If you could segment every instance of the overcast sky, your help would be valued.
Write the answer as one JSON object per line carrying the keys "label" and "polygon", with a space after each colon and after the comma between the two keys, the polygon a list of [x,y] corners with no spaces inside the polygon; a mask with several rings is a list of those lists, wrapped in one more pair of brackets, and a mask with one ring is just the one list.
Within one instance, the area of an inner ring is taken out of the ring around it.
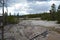
{"label": "overcast sky", "polygon": [[[16,13],[15,14],[19,12],[21,14],[19,15],[31,14],[44,12],[49,12],[50,9],[52,4],[55,3],[56,4],[56,8],[60,3],[60,1],[58,0],[9,0],[7,1],[8,5],[8,10],[9,14],[11,12],[12,14]],[[2,11],[0,7],[0,9],[0,14]],[[6,11],[6,8],[5,9]]]}

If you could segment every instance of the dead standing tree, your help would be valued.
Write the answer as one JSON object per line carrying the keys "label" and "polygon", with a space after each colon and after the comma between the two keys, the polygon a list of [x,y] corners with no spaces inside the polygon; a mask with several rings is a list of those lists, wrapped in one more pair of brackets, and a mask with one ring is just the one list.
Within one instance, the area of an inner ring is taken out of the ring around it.
{"label": "dead standing tree", "polygon": [[4,30],[5,20],[4,9],[5,5],[5,1],[8,1],[6,0],[0,0],[1,7],[0,5],[1,8],[2,6],[2,20],[1,31],[2,31],[1,36],[2,36],[1,40],[4,40]]}

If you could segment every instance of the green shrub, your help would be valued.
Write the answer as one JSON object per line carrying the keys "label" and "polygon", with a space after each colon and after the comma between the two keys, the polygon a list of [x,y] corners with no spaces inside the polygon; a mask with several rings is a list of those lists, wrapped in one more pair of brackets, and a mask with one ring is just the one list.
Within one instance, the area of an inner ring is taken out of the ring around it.
{"label": "green shrub", "polygon": [[6,19],[7,23],[14,24],[18,23],[19,19],[18,21],[17,17],[11,16],[10,16],[6,17]]}
{"label": "green shrub", "polygon": [[51,14],[46,13],[46,14],[41,15],[41,19],[44,20],[51,20],[52,19],[50,15]]}

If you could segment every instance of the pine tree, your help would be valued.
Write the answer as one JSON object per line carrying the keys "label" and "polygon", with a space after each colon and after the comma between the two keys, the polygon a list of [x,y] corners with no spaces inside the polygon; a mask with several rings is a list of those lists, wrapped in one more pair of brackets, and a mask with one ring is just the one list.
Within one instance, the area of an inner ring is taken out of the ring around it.
{"label": "pine tree", "polygon": [[11,13],[9,13],[9,16],[11,16]]}
{"label": "pine tree", "polygon": [[19,13],[17,13],[17,17],[19,17]]}
{"label": "pine tree", "polygon": [[56,10],[55,4],[52,4],[50,12],[51,12],[51,19],[54,20],[55,20],[55,16]]}
{"label": "pine tree", "polygon": [[60,6],[59,4],[57,11],[58,12],[60,12]]}
{"label": "pine tree", "polygon": [[55,13],[56,11],[56,9],[55,4],[52,4],[51,9],[52,13]]}

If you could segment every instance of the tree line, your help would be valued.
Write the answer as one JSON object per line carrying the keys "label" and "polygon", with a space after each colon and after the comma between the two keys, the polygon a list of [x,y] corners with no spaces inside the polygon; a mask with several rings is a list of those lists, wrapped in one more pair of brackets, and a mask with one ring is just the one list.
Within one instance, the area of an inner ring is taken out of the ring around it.
{"label": "tree line", "polygon": [[54,21],[58,21],[59,24],[60,22],[60,4],[57,9],[55,4],[52,4],[51,7],[51,9],[50,9],[48,14],[47,12],[41,13],[36,14],[38,13],[34,14],[23,15],[19,17],[26,18],[24,17],[33,18],[39,17],[43,20],[49,20],[47,21],[51,20]]}

